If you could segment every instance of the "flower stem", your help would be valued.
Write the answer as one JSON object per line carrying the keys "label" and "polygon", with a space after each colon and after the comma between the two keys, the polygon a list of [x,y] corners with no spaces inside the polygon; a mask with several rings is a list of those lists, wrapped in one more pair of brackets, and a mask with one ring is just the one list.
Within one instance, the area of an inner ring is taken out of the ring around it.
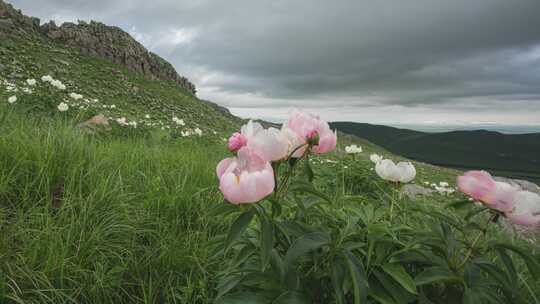
{"label": "flower stem", "polygon": [[486,234],[489,223],[498,215],[497,213],[493,213],[489,218],[481,232],[480,231],[471,244],[471,245],[464,259],[460,264],[458,267],[459,268],[463,266],[464,266],[471,256],[473,252],[475,247],[480,239],[480,238]]}

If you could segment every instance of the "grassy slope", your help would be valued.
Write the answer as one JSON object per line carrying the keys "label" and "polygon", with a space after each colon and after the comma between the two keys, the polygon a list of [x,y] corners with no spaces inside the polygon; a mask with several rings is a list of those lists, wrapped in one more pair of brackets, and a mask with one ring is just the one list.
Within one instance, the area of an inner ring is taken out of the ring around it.
{"label": "grassy slope", "polygon": [[[179,127],[172,122],[173,115],[186,121],[185,130],[200,127],[206,134],[216,135],[228,133],[240,123],[239,119],[220,111],[210,104],[199,100],[172,82],[158,81],[151,81],[137,74],[131,73],[123,67],[97,58],[82,56],[77,52],[53,43],[31,34],[24,37],[17,36],[0,40],[0,63],[4,67],[0,79],[8,79],[21,87],[27,78],[39,79],[43,75],[50,75],[66,84],[67,92],[54,94],[45,93],[32,96],[19,91],[17,95],[19,100],[18,104],[25,103],[30,107],[39,105],[43,106],[44,98],[50,99],[44,109],[47,113],[54,112],[56,105],[67,98],[67,93],[74,92],[84,95],[88,99],[98,99],[97,103],[93,104],[79,115],[81,120],[88,118],[95,114],[100,113],[113,118],[126,117],[129,121],[134,120],[138,122],[144,120],[149,123],[155,123],[158,127],[173,128]],[[13,94],[0,89],[0,100],[4,101]],[[116,109],[102,108],[106,106],[115,105]],[[150,119],[143,118],[148,114]],[[35,98],[41,98],[38,103]]]}
{"label": "grassy slope", "polygon": [[529,179],[538,182],[540,181],[540,160],[537,156],[540,152],[540,134],[505,135],[496,132],[482,131],[460,131],[440,133],[427,133],[384,126],[345,122],[337,122],[332,125],[342,131],[365,138],[397,154],[406,156],[410,158],[444,166],[468,169],[477,169],[481,168],[489,170],[496,174]]}

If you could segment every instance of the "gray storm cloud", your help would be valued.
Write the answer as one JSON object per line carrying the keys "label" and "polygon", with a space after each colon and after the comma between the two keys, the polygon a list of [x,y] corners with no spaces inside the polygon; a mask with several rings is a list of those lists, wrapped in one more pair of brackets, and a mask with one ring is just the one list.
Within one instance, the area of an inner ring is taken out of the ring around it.
{"label": "gray storm cloud", "polygon": [[167,0],[142,1],[128,0],[103,1],[71,0],[10,0],[14,5],[21,8],[28,14],[61,21],[94,19],[119,26],[129,31],[146,46],[172,62],[180,73],[192,79],[198,86],[203,96],[233,108],[272,108],[302,107],[319,108],[356,108],[397,107],[440,115],[446,111],[463,111],[488,114],[519,121],[525,116],[527,121],[540,123],[540,119],[523,113],[540,112],[540,0],[489,0],[345,1],[300,0],[294,1],[189,1]]}

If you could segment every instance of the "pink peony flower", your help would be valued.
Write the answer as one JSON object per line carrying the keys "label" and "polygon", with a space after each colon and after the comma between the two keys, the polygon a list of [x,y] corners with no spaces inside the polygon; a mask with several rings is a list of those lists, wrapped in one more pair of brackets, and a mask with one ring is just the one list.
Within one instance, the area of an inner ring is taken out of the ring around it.
{"label": "pink peony flower", "polygon": [[483,197],[482,201],[490,208],[503,212],[511,211],[513,208],[513,197],[520,189],[519,187],[513,186],[507,183],[501,182],[495,182],[495,187]]}
{"label": "pink peony flower", "polygon": [[239,150],[241,148],[247,145],[247,138],[243,135],[240,133],[236,132],[229,138],[228,143],[228,148],[231,152],[235,152]]}
{"label": "pink peony flower", "polygon": [[460,191],[476,200],[484,201],[488,194],[494,190],[496,186],[495,182],[489,173],[485,171],[467,171],[464,175],[457,177],[457,185]]}
{"label": "pink peony flower", "polygon": [[227,158],[221,161],[217,166],[216,171],[217,175],[220,180],[220,184],[219,188],[227,200],[234,204],[254,203],[259,201],[273,192],[275,183],[273,170],[269,162],[262,159],[258,154],[246,147],[242,147],[238,152],[238,156],[233,158]]}
{"label": "pink peony flower", "polygon": [[[323,121],[317,116],[295,110],[290,115],[288,121],[285,126],[294,132],[300,140],[301,144],[304,144],[318,136],[318,142],[313,146],[312,151],[317,154],[327,153],[335,149],[337,142],[337,134],[331,130],[327,122]],[[302,155],[305,149],[299,149],[299,151],[293,157],[298,157]]]}
{"label": "pink peony flower", "polygon": [[258,132],[254,135],[249,138],[247,146],[253,151],[259,155],[263,160],[270,161],[275,161],[283,159],[287,157],[289,148],[289,144],[286,135],[281,131],[275,128],[267,128],[269,129],[264,129]]}
{"label": "pink peony flower", "polygon": [[514,205],[512,210],[505,213],[506,217],[511,220],[514,224],[526,226],[540,227],[540,196],[535,193],[527,191],[519,191],[514,194],[513,201]]}

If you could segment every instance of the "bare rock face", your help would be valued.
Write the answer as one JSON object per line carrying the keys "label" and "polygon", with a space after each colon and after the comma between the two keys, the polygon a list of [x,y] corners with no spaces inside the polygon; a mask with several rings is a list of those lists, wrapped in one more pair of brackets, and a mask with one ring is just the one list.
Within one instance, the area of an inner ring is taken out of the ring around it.
{"label": "bare rock face", "polygon": [[412,184],[407,184],[403,186],[401,190],[401,194],[406,196],[413,200],[417,198],[417,196],[424,196],[433,194],[435,191],[431,189],[423,187],[418,185]]}
{"label": "bare rock face", "polygon": [[108,122],[108,119],[102,114],[100,114],[93,117],[86,121],[79,124],[78,127],[87,132],[93,134],[97,133],[102,130],[107,131],[111,130],[111,128]]}
{"label": "bare rock face", "polygon": [[16,31],[23,30],[21,31],[39,32],[40,21],[38,18],[30,17],[23,15],[21,11],[16,9],[10,4],[6,3],[2,0],[0,0],[0,31]]}
{"label": "bare rock face", "polygon": [[515,186],[519,186],[522,190],[533,192],[539,194],[540,194],[540,187],[537,185],[529,181],[517,179],[513,179],[504,177],[500,177],[494,176],[494,180],[501,182],[505,182]]}
{"label": "bare rock face", "polygon": [[53,22],[42,25],[40,29],[41,33],[53,40],[70,46],[80,50],[84,54],[106,59],[115,63],[126,66],[130,71],[142,74],[152,79],[170,80],[175,82],[189,92],[195,95],[196,91],[195,86],[186,78],[178,75],[174,68],[171,64],[155,54],[150,52],[128,34],[118,27],[108,26],[102,23],[93,21],[87,23],[79,20],[78,24],[72,23],[64,23],[59,27]]}
{"label": "bare rock face", "polygon": [[53,21],[40,26],[40,19],[26,16],[20,10],[16,10],[12,5],[0,0],[0,36],[13,33],[34,34],[44,37],[79,50],[83,54],[99,57],[124,66],[130,71],[142,74],[151,79],[169,80],[174,82],[191,94],[195,95],[196,91],[195,85],[186,78],[179,75],[171,64],[157,55],[150,52],[128,34],[120,28],[93,21],[89,23],[82,21],[76,23],[65,23],[58,27]]}

